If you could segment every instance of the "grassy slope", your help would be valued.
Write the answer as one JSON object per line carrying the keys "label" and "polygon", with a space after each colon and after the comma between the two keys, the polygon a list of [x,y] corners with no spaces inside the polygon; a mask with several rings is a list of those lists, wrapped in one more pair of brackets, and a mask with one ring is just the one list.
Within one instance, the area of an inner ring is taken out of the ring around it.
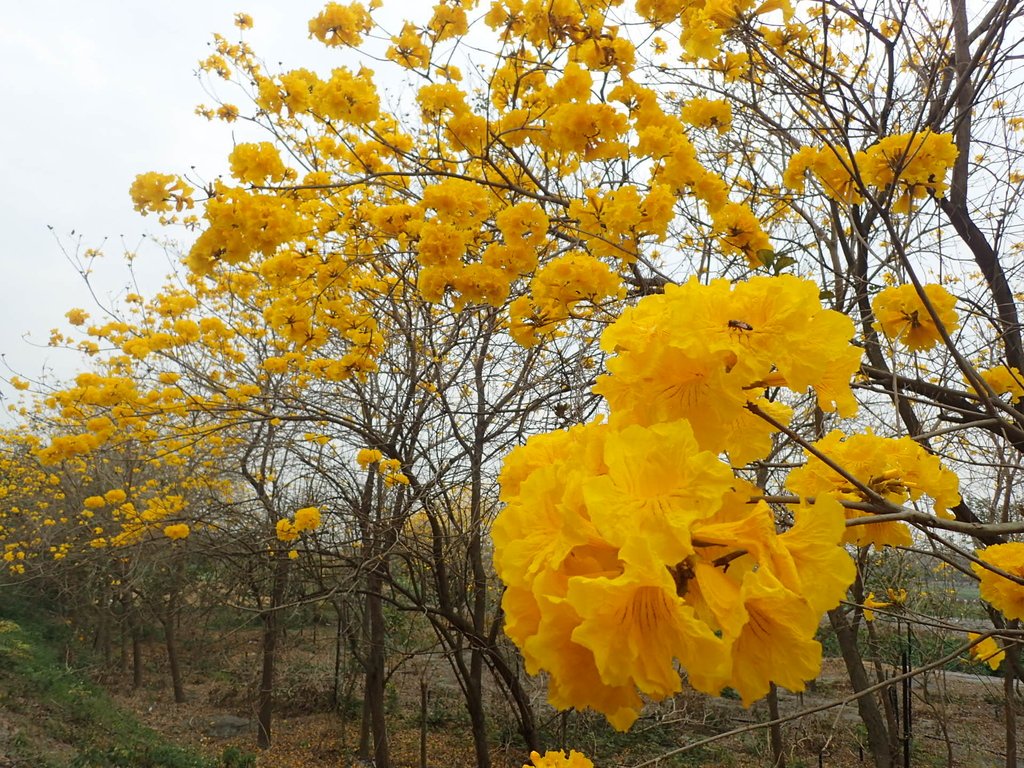
{"label": "grassy slope", "polygon": [[169,744],[114,705],[105,692],[65,665],[58,650],[63,644],[63,631],[9,593],[0,600],[0,766],[52,768],[110,768],[122,766],[134,768],[215,768],[219,764]]}

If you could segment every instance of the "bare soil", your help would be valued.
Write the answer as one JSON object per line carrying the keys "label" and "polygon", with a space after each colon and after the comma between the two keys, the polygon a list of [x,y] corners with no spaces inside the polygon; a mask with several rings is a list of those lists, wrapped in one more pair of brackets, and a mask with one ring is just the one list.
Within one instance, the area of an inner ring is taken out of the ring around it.
{"label": "bare soil", "polygon": [[[550,738],[549,748],[575,748],[588,754],[598,766],[727,766],[749,768],[771,765],[767,729],[758,726],[769,718],[764,701],[746,710],[733,698],[713,699],[690,691],[648,709],[629,735],[616,734],[593,713],[557,714],[544,704],[543,683],[536,680],[538,718]],[[187,703],[174,704],[159,645],[148,646],[148,679],[141,690],[125,689],[122,674],[106,680],[119,704],[134,711],[141,721],[176,742],[218,756],[229,744],[255,753],[255,725],[224,739],[210,732],[208,723],[225,714],[254,720],[251,703],[258,666],[258,644],[254,635],[238,633],[203,647],[186,682]],[[258,754],[258,766],[272,768],[307,768],[355,766],[360,723],[358,676],[342,675],[342,707],[329,707],[334,668],[333,641],[323,631],[314,641],[310,633],[289,638],[279,669],[279,705],[273,733],[274,747]],[[1002,678],[934,670],[913,678],[911,765],[989,768],[1005,766],[1004,700]],[[392,757],[397,768],[419,768],[421,683],[430,694],[427,710],[427,757],[429,766],[471,766],[476,763],[459,691],[442,659],[414,668],[409,664],[393,674],[389,688]],[[820,677],[799,695],[780,690],[780,714],[793,718],[782,727],[788,766],[851,768],[871,765],[855,702],[832,706],[851,694],[842,661],[826,658]],[[494,767],[520,767],[526,757],[508,712],[494,693],[491,712]],[[680,753],[677,748],[716,738]],[[1024,720],[1018,696],[1018,720]]]}

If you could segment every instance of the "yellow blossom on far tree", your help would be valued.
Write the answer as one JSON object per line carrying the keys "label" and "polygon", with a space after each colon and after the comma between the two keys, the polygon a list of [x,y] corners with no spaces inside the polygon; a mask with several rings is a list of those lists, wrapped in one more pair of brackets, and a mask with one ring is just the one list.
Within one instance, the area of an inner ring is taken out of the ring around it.
{"label": "yellow blossom on far tree", "polygon": [[316,529],[321,524],[321,516],[319,508],[314,506],[297,509],[294,515],[294,529],[297,531],[308,531]]}
{"label": "yellow blossom on far tree", "polygon": [[1014,402],[1024,398],[1024,375],[1016,368],[1003,364],[990,369],[979,371],[980,375],[993,391],[997,395],[1009,394]]}
{"label": "yellow blossom on far tree", "polygon": [[732,118],[732,111],[730,103],[725,100],[717,99],[711,100],[698,97],[686,102],[682,107],[680,115],[683,121],[695,127],[702,128],[716,128],[719,134],[727,132],[731,126]]}
{"label": "yellow blossom on far tree", "polygon": [[186,524],[180,523],[166,526],[163,530],[165,536],[173,540],[181,540],[187,538],[190,534],[190,527]]}
{"label": "yellow blossom on far tree", "polygon": [[[872,308],[877,321],[872,325],[889,339],[898,342],[911,351],[927,350],[941,342],[942,338],[935,321],[925,306],[914,285],[910,283],[883,289],[872,299]],[[947,334],[952,333],[959,325],[959,317],[955,310],[956,299],[943,286],[936,284],[923,285],[924,293]]]}
{"label": "yellow blossom on far tree", "polygon": [[542,756],[537,751],[530,752],[531,764],[524,764],[523,768],[594,768],[593,762],[581,753],[571,749],[567,757],[563,749],[558,751],[548,751]]}
{"label": "yellow blossom on far tree", "polygon": [[285,518],[278,521],[276,525],[276,533],[277,539],[283,542],[290,542],[295,540],[299,537],[299,532],[295,527],[291,520]]}
{"label": "yellow blossom on far tree", "polygon": [[1024,584],[1018,583],[985,567],[987,563],[1024,582],[1024,543],[1011,542],[989,546],[977,553],[981,563],[972,563],[972,567],[980,582],[980,594],[982,598],[1004,614],[1007,619],[1024,619]]}
{"label": "yellow blossom on far tree", "polygon": [[979,662],[987,664],[993,672],[997,670],[1005,658],[1005,651],[1001,648],[993,637],[987,637],[981,640],[981,635],[977,633],[968,632],[968,638],[973,644],[970,649],[970,654],[973,659]]}
{"label": "yellow blossom on far tree", "polygon": [[108,504],[121,504],[126,500],[127,496],[126,492],[122,489],[111,489],[104,494],[104,498]]}
{"label": "yellow blossom on far tree", "polygon": [[[926,495],[932,499],[934,513],[944,517],[951,517],[950,509],[960,502],[958,476],[942,465],[939,459],[910,438],[887,438],[868,433],[847,435],[835,429],[812,446],[829,458],[864,486],[894,505],[902,505]],[[871,501],[870,496],[855,484],[809,452],[807,463],[793,470],[787,478],[786,485],[794,493],[808,498],[827,493],[841,500],[862,502]],[[857,524],[847,528],[843,541],[860,546],[910,546],[912,542],[907,525],[901,522]],[[847,510],[847,518],[870,518],[870,514],[855,510]]]}
{"label": "yellow blossom on far tree", "polygon": [[78,308],[73,308],[65,314],[68,320],[72,325],[79,326],[84,324],[90,315],[82,309]]}
{"label": "yellow blossom on far tree", "polygon": [[137,176],[130,189],[130,194],[136,210],[144,215],[150,212],[164,213],[174,210],[179,212],[186,208],[191,208],[195,205],[192,197],[193,189],[177,176],[149,172]]}
{"label": "yellow blossom on far tree", "polygon": [[309,21],[308,27],[310,35],[328,46],[342,46],[357,47],[362,43],[363,35],[371,31],[374,24],[370,15],[362,4],[355,2],[345,5],[333,2],[327,4],[318,15]]}
{"label": "yellow blossom on far tree", "polygon": [[381,461],[384,456],[380,450],[364,448],[359,450],[356,458],[357,462],[361,467],[366,468],[372,464]]}
{"label": "yellow blossom on far tree", "polygon": [[873,592],[870,592],[864,599],[862,607],[864,619],[867,621],[874,621],[874,609],[884,608],[890,606],[890,602],[876,600]]}

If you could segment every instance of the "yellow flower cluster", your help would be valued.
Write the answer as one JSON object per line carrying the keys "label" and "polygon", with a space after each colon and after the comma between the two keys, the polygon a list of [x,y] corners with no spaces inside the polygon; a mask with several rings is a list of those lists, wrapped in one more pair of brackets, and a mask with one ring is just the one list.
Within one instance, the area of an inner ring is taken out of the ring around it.
{"label": "yellow flower cluster", "polygon": [[380,112],[378,95],[372,80],[373,71],[363,68],[354,73],[345,67],[333,69],[330,80],[319,81],[312,94],[313,108],[321,115],[331,120],[350,125],[360,125],[370,123],[378,117]]}
{"label": "yellow flower cluster", "polygon": [[[958,476],[944,467],[938,457],[927,452],[920,444],[908,437],[895,439],[882,437],[869,433],[847,436],[836,429],[812,445],[815,449],[838,465],[872,491],[896,505],[902,505],[926,495],[932,499],[934,512],[941,517],[953,517],[949,510],[960,502]],[[820,459],[808,453],[807,464],[790,472],[785,485],[797,495],[813,497],[826,494],[842,500],[869,501],[866,493]],[[846,529],[845,542],[862,546],[911,546],[913,542],[906,524],[901,522],[887,522],[852,526]],[[864,513],[847,509],[847,518],[863,517]]]}
{"label": "yellow flower cluster", "polygon": [[526,764],[522,768],[594,768],[593,762],[581,753],[571,749],[567,757],[563,749],[558,751],[548,751],[542,756],[536,751],[530,753],[531,764]]}
{"label": "yellow flower cluster", "polygon": [[864,151],[864,157],[858,161],[858,168],[865,183],[880,189],[885,189],[895,186],[901,193],[894,207],[895,212],[905,212],[911,208],[912,200],[923,198],[929,194],[939,198],[944,197],[948,187],[945,179],[948,172],[953,166],[958,154],[952,135],[947,133],[935,133],[927,130],[919,133],[908,133],[886,137]]}
{"label": "yellow flower cluster", "polygon": [[624,297],[625,292],[617,275],[602,261],[583,253],[570,253],[549,261],[531,280],[532,298],[520,297],[510,305],[510,331],[514,339],[523,346],[531,347],[571,315],[582,316],[581,305],[599,306],[608,299]]}
{"label": "yellow flower cluster", "polygon": [[616,424],[650,424],[687,418],[703,451],[727,452],[736,466],[768,453],[773,427],[745,408],[749,400],[782,422],[789,418],[788,408],[762,397],[768,387],[783,385],[800,393],[813,386],[822,409],[852,417],[857,405],[848,383],[859,365],[860,351],[849,343],[856,333],[848,316],[822,309],[816,284],[792,276],[758,277],[733,285],[722,278],[704,286],[694,279],[681,286],[668,286],[663,295],[649,297],[627,312],[602,336],[602,348],[616,356],[607,362],[609,374],[599,377],[595,391],[607,398]]}
{"label": "yellow flower cluster", "polygon": [[973,659],[979,662],[987,664],[993,672],[997,670],[1005,658],[1005,652],[999,645],[993,637],[989,637],[979,640],[981,636],[979,633],[968,632],[968,638],[970,642],[975,643],[970,649],[970,654]]}
{"label": "yellow flower cluster", "polygon": [[250,193],[244,190],[226,187],[218,182],[214,187],[214,196],[205,203],[204,217],[208,224],[191,247],[188,258],[189,266],[199,274],[209,274],[217,263],[221,261],[231,264],[238,264],[246,261],[256,253],[268,257],[274,255],[279,246],[295,238],[307,228],[293,201],[274,195]]}
{"label": "yellow flower cluster", "polygon": [[502,498],[508,505],[494,524],[495,564],[505,584],[506,633],[521,647],[529,672],[548,671],[550,703],[559,708],[588,706],[604,713],[616,728],[629,728],[642,707],[636,689],[656,699],[676,693],[681,685],[676,662],[685,669],[692,687],[714,695],[732,685],[748,704],[766,693],[771,680],[797,691],[817,673],[821,648],[813,639],[821,612],[837,604],[853,577],[853,564],[840,544],[845,522],[840,506],[829,498],[797,511],[797,526],[779,536],[767,505],[746,503],[755,490],[738,479],[711,451],[701,451],[685,419],[647,427],[633,425],[620,430],[595,423],[533,439],[510,455],[502,475]]}
{"label": "yellow flower cluster", "polygon": [[730,102],[723,100],[711,100],[697,97],[688,101],[681,107],[680,116],[685,123],[700,128],[716,128],[719,133],[726,133],[731,126],[732,118],[732,111]]}
{"label": "yellow flower cluster", "polygon": [[1009,394],[1014,402],[1024,399],[1024,376],[1017,368],[1003,364],[991,369],[980,371],[980,375],[993,391],[997,395]]}
{"label": "yellow flower cluster", "polygon": [[165,536],[173,540],[181,540],[187,538],[190,534],[190,527],[186,524],[180,523],[167,526],[162,530]]}
{"label": "yellow flower cluster", "polygon": [[759,2],[755,0],[689,0],[682,2],[678,0],[638,0],[636,9],[647,21],[660,27],[677,20],[681,23],[679,42],[690,58],[713,59],[719,55],[724,36],[745,18],[781,10],[786,18],[793,14],[788,0],[775,0],[768,2]]}
{"label": "yellow flower cluster", "polygon": [[358,451],[356,461],[364,470],[374,465],[387,486],[402,485],[408,485],[409,481],[407,476],[401,472],[401,460],[389,458],[385,459],[381,451],[374,449],[363,448]]}
{"label": "yellow flower cluster", "polygon": [[296,540],[299,536],[299,532],[295,527],[293,522],[287,518],[283,518],[278,520],[275,527],[277,539],[283,542],[291,542]]}
{"label": "yellow flower cluster", "polygon": [[1024,543],[1013,542],[989,546],[977,553],[982,564],[972,562],[972,567],[980,582],[980,593],[982,598],[1004,614],[1007,619],[1024,619],[1024,586],[986,568],[984,564],[993,566],[1020,580],[1024,580]]}
{"label": "yellow flower cluster", "polygon": [[[855,571],[841,543],[845,519],[839,503],[824,494],[814,506],[799,506],[794,527],[779,535],[769,506],[749,503],[758,490],[738,477],[720,455],[724,451],[741,463],[770,451],[769,430],[757,429],[764,440],[746,435],[759,421],[746,408],[750,400],[772,411],[762,396],[767,386],[820,387],[828,392],[822,406],[852,410],[849,382],[860,357],[849,343],[854,328],[847,317],[822,309],[813,283],[787,277],[755,279],[732,287],[725,281],[668,288],[664,295],[647,297],[606,331],[601,343],[614,357],[596,389],[609,400],[611,419],[534,437],[507,457],[500,478],[504,509],[494,523],[495,566],[505,585],[506,632],[522,650],[529,672],[548,671],[550,703],[559,708],[590,707],[604,713],[616,728],[627,729],[641,710],[638,690],[656,699],[671,695],[682,687],[676,664],[682,665],[693,688],[714,694],[731,685],[748,704],[766,693],[772,681],[796,691],[818,672],[821,649],[813,638],[821,613],[839,602]],[[809,361],[794,350],[810,346],[822,351]],[[806,332],[815,343],[795,341]]]}
{"label": "yellow flower cluster", "polygon": [[674,215],[675,194],[667,184],[654,184],[647,194],[642,194],[634,185],[624,185],[609,191],[586,190],[583,197],[569,202],[569,216],[578,222],[579,235],[594,256],[610,257],[626,264],[634,263],[640,250],[640,240],[645,237],[664,238],[669,224]]}
{"label": "yellow flower cluster", "polygon": [[[912,283],[884,288],[872,299],[872,309],[876,319],[873,326],[891,340],[899,342],[911,351],[927,350],[942,342],[942,337],[932,316],[925,307],[920,295]],[[943,286],[936,284],[923,285],[924,293],[947,334],[952,333],[959,325],[959,317],[955,310],[956,299]]]}
{"label": "yellow flower cluster", "polygon": [[[120,531],[110,539],[109,545],[113,547],[122,547],[134,544],[143,539],[147,533],[159,530],[159,525],[166,519],[180,516],[187,506],[186,498],[178,494],[158,494],[147,498],[141,505],[141,510],[132,502],[122,503],[112,514],[114,521],[120,525]],[[163,532],[165,536],[174,539],[181,539],[189,536],[190,530],[188,524],[180,523],[164,527]],[[118,499],[118,493],[113,497]]]}
{"label": "yellow flower cluster", "polygon": [[230,154],[228,158],[232,175],[241,182],[256,185],[261,185],[268,181],[278,182],[284,179],[287,171],[278,151],[272,143],[268,142],[238,144]]}
{"label": "yellow flower cluster", "polygon": [[[379,218],[382,229],[396,233],[400,239],[406,236],[416,237],[417,258],[422,268],[418,281],[419,292],[430,301],[439,301],[449,289],[458,296],[458,304],[479,303],[499,306],[508,295],[512,282],[533,270],[538,262],[538,252],[544,248],[548,225],[547,216],[538,204],[524,202],[500,209],[499,201],[479,185],[456,179],[447,179],[424,189],[421,209],[392,208]],[[490,230],[492,220],[498,232]]]}
{"label": "yellow flower cluster", "polygon": [[358,451],[356,458],[358,464],[364,469],[369,467],[370,465],[380,461],[383,459],[383,455],[381,451],[374,449],[363,448]]}
{"label": "yellow flower cluster", "polygon": [[294,514],[294,526],[295,530],[300,532],[314,530],[319,527],[321,520],[321,515],[319,507],[313,506],[298,509]]}
{"label": "yellow flower cluster", "polygon": [[418,29],[412,22],[406,21],[399,35],[391,36],[392,45],[386,51],[387,58],[408,69],[417,69],[426,66],[430,58],[430,49],[422,38]]}
{"label": "yellow flower cluster", "polygon": [[297,509],[291,519],[283,518],[276,522],[276,538],[283,542],[291,542],[297,540],[302,532],[312,531],[319,527],[321,523],[320,507],[313,506]]}
{"label": "yellow flower cluster", "polygon": [[864,619],[869,622],[874,620],[874,610],[891,606],[892,602],[877,600],[873,592],[870,592],[864,599],[862,607],[863,615]]}
{"label": "yellow flower cluster", "polygon": [[193,207],[192,188],[177,176],[150,172],[138,175],[132,184],[129,192],[136,211],[145,215],[151,212],[161,213],[173,210],[180,212],[184,209]]}
{"label": "yellow flower cluster", "polygon": [[856,153],[852,156],[842,147],[803,147],[790,158],[783,181],[790,188],[803,191],[806,172],[810,171],[821,183],[826,195],[834,200],[851,204],[864,203],[864,189],[871,187],[881,191],[892,190],[894,195],[893,213],[906,213],[912,209],[914,200],[923,198],[930,194],[940,198],[945,196],[948,185],[945,180],[957,157],[957,151],[951,135],[925,131],[886,137],[865,150]]}
{"label": "yellow flower cluster", "polygon": [[84,324],[90,315],[80,308],[73,308],[66,313],[65,316],[72,325],[79,326]]}
{"label": "yellow flower cluster", "polygon": [[401,471],[401,462],[397,459],[384,459],[378,463],[378,470],[383,478],[385,485],[389,486],[400,485],[409,485],[408,477]]}
{"label": "yellow flower cluster", "polygon": [[357,2],[344,5],[332,2],[327,4],[319,14],[308,22],[310,36],[329,46],[343,46],[356,47],[361,44],[364,34],[370,32],[373,26],[372,18],[363,5]]}
{"label": "yellow flower cluster", "polygon": [[107,491],[104,495],[105,501],[109,504],[118,505],[124,503],[128,497],[126,493],[123,489],[117,488]]}

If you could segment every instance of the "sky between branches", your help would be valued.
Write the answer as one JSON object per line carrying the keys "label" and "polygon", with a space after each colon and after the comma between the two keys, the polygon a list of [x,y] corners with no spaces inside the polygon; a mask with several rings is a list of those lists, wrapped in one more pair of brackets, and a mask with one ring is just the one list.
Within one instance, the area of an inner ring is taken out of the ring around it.
{"label": "sky between branches", "polygon": [[[45,367],[59,377],[70,376],[82,366],[77,354],[45,347],[51,327],[67,327],[64,312],[79,305],[99,317],[88,290],[65,255],[101,247],[107,256],[95,264],[93,282],[98,298],[107,305],[123,293],[130,276],[121,257],[125,249],[138,252],[135,268],[144,291],[158,287],[171,266],[162,248],[146,237],[167,238],[153,217],[145,218],[134,212],[127,191],[135,175],[148,170],[183,174],[196,167],[193,178],[210,180],[225,169],[234,136],[246,141],[245,127],[207,121],[192,112],[197,104],[210,101],[195,74],[197,61],[207,55],[214,31],[235,40],[234,14],[244,10],[256,21],[245,37],[272,69],[302,66],[325,71],[351,61],[308,38],[307,22],[322,9],[323,0],[299,0],[287,3],[266,0],[175,0],[82,2],[62,0],[56,2],[8,4],[0,18],[0,66],[5,74],[0,90],[7,117],[0,122],[5,178],[0,188],[0,222],[5,236],[0,243],[0,270],[4,291],[0,328],[0,380],[16,375],[36,380]],[[384,22],[416,11],[402,0],[388,3],[374,16]],[[8,404],[14,389],[1,380],[0,390]]]}

